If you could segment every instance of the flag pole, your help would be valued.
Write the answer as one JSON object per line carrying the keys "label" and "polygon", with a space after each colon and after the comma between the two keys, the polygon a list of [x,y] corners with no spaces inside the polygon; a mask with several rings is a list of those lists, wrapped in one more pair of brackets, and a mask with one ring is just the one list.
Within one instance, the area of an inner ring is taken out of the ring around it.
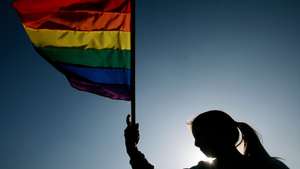
{"label": "flag pole", "polygon": [[136,8],[135,0],[131,0],[131,84],[131,120],[132,124],[135,124],[136,122],[136,95],[135,78],[135,74],[136,68],[135,61],[136,63],[135,50],[135,13]]}

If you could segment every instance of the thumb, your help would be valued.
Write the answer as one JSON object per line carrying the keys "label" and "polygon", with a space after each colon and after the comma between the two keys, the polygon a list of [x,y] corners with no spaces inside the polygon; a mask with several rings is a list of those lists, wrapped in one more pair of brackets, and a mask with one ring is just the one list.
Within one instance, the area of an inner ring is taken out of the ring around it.
{"label": "thumb", "polygon": [[131,120],[130,119],[131,115],[129,113],[126,118],[126,122],[127,126],[130,126],[131,124]]}

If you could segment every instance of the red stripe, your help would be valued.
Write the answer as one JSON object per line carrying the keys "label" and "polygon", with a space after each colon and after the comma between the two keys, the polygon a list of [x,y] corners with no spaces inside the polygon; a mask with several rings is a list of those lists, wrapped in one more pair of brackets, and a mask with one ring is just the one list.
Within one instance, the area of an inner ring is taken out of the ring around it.
{"label": "red stripe", "polygon": [[121,31],[130,32],[130,13],[117,13],[105,12],[75,11],[59,11],[55,13],[50,13],[46,16],[43,16],[47,14],[34,14],[34,16],[26,14],[22,16],[22,21],[25,26],[36,29],[49,29],[70,30],[93,31],[95,30],[100,31],[117,31],[115,30]]}
{"label": "red stripe", "polygon": [[130,13],[131,9],[130,8],[130,0],[15,0],[13,4],[13,5],[17,10],[21,16],[25,14],[30,14],[37,13],[44,14],[42,13],[56,12],[60,10],[66,11],[76,11],[80,10],[80,11],[84,10],[93,11],[117,12],[124,13]]}

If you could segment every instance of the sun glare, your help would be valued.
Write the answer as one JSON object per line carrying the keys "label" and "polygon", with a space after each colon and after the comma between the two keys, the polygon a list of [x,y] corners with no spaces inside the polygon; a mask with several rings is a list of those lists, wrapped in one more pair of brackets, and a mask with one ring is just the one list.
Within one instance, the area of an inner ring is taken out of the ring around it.
{"label": "sun glare", "polygon": [[214,164],[213,163],[215,159],[216,158],[211,158],[207,157],[205,161],[206,161],[210,164]]}
{"label": "sun glare", "polygon": [[212,158],[208,157],[198,149],[194,149],[187,154],[190,158],[189,159],[189,163],[188,161],[187,165],[192,164],[196,164],[200,161],[204,161],[210,163],[208,164],[213,164],[213,162],[215,159],[216,158]]}
{"label": "sun glare", "polygon": [[237,142],[236,143],[236,147],[239,152],[244,155],[245,154],[246,146],[244,140],[242,136],[242,134],[239,128],[238,129],[239,133],[239,137]]}

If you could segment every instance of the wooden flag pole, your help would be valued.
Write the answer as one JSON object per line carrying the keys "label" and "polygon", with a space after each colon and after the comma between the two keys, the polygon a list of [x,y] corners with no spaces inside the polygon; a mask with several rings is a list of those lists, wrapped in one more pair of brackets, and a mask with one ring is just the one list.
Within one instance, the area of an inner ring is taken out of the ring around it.
{"label": "wooden flag pole", "polygon": [[135,61],[136,63],[135,50],[135,18],[135,12],[136,8],[135,0],[131,0],[131,84],[130,82],[131,86],[131,123],[134,125],[136,122],[136,95],[135,78],[135,74],[136,68]]}

